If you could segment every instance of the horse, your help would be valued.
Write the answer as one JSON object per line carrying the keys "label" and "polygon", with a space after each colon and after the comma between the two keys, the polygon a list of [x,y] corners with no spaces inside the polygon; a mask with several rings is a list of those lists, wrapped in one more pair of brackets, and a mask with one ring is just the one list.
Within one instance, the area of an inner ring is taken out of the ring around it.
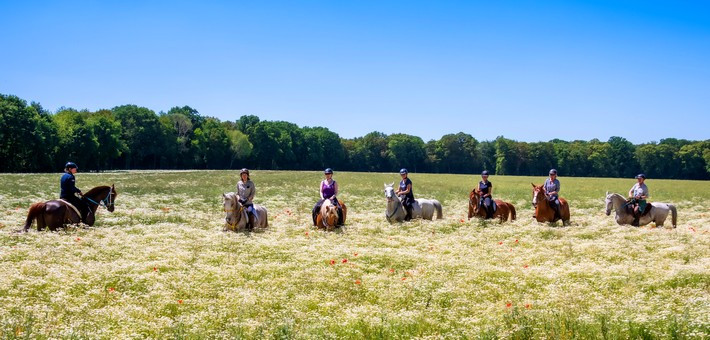
{"label": "horse", "polygon": [[[339,211],[338,207],[334,205],[330,199],[326,199],[321,206],[319,214],[316,217],[316,226],[320,229],[325,229],[328,231],[333,231],[338,224],[339,218]],[[343,215],[342,222],[344,225],[347,215],[347,208],[343,201],[339,199],[340,206],[341,206]]]}
{"label": "horse", "polygon": [[[515,208],[511,203],[505,202],[501,200],[495,199],[495,203],[497,206],[497,210],[493,214],[493,218],[498,217],[500,218],[500,223],[507,221],[509,217],[512,222],[516,219],[516,212]],[[485,209],[481,209],[479,203],[481,194],[477,188],[472,190],[469,196],[469,206],[468,219],[474,216],[478,216],[486,218],[486,213]]]}
{"label": "horse", "polygon": [[[225,222],[224,231],[236,231],[244,229],[247,225],[248,219],[246,207],[239,202],[239,196],[233,192],[223,193],[223,207],[226,214],[225,217]],[[255,216],[254,227],[264,228],[268,227],[267,211],[265,207],[257,204],[253,204],[253,211]]]}
{"label": "horse", "polygon": [[[385,182],[384,187],[384,191],[387,202],[387,208],[385,212],[385,216],[388,222],[402,222],[406,215],[405,209],[399,197],[395,195],[393,187],[394,183],[388,185]],[[419,218],[433,220],[435,210],[437,219],[443,219],[442,206],[438,200],[432,199],[415,199],[415,200],[412,206],[412,218]]]}
{"label": "horse", "polygon": [[555,211],[546,197],[542,185],[538,186],[531,183],[533,188],[532,191],[532,203],[535,208],[535,217],[538,222],[551,222],[553,223],[562,218],[563,225],[568,225],[570,220],[570,213],[569,206],[566,200],[561,197],[558,198],[560,203],[560,216],[555,216]]}
{"label": "horse", "polygon": [[23,231],[27,232],[32,225],[35,219],[37,220],[37,230],[41,231],[47,226],[50,231],[55,231],[67,224],[77,224],[83,221],[86,225],[93,226],[95,222],[95,213],[99,206],[103,204],[109,212],[114,212],[114,205],[117,194],[114,185],[110,186],[102,186],[94,187],[81,197],[81,201],[89,206],[90,211],[86,212],[86,216],[80,216],[80,211],[83,207],[74,207],[64,200],[53,200],[35,203],[30,206]]}
{"label": "horse", "polygon": [[[647,204],[646,211],[638,220],[638,226],[642,226],[655,221],[656,226],[663,226],[665,221],[668,216],[669,212],[672,214],[672,225],[675,229],[677,225],[677,209],[673,204],[665,203],[656,202]],[[633,212],[626,209],[627,201],[623,196],[617,193],[611,193],[607,192],[605,201],[606,205],[606,215],[610,216],[612,207],[615,211],[615,220],[620,225],[626,224],[631,225],[635,218]]]}

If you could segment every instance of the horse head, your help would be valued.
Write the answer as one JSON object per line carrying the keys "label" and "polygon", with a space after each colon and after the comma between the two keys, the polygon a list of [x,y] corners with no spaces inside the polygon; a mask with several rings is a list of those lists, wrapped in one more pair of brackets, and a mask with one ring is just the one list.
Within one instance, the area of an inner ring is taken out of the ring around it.
{"label": "horse head", "polygon": [[478,213],[478,203],[480,199],[480,192],[478,188],[474,188],[471,192],[469,196],[469,204],[473,207],[473,211],[474,213]]}
{"label": "horse head", "polygon": [[385,183],[384,186],[384,190],[385,196],[388,202],[391,202],[396,199],[398,200],[398,197],[396,196],[393,188],[394,182],[390,184],[389,185]]}
{"label": "horse head", "polygon": [[533,187],[532,192],[532,203],[533,207],[537,208],[538,201],[542,201],[544,198],[544,191],[542,185],[538,186],[534,185],[536,184],[531,183],[532,187]]}
{"label": "horse head", "polygon": [[113,212],[114,210],[114,206],[115,200],[118,194],[117,193],[115,189],[115,185],[113,183],[110,188],[109,192],[107,195],[106,203],[106,207],[109,212]]}
{"label": "horse head", "polygon": [[324,223],[327,226],[335,226],[339,218],[338,211],[337,207],[333,205],[328,205],[323,208],[321,212],[323,216],[322,216]]}
{"label": "horse head", "polygon": [[235,211],[237,211],[239,202],[236,194],[232,192],[228,193],[223,193],[223,208],[225,212],[225,221],[230,225],[234,226],[237,222]]}
{"label": "horse head", "polygon": [[606,195],[605,202],[606,210],[605,212],[607,216],[609,216],[611,212],[611,207],[612,209],[613,203],[611,197],[611,195],[607,190]]}

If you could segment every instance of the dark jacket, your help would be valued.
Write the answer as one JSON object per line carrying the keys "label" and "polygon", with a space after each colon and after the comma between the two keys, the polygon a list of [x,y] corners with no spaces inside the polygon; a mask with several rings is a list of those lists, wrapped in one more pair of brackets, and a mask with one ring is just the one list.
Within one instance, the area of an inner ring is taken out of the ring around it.
{"label": "dark jacket", "polygon": [[74,197],[74,194],[82,191],[75,186],[75,176],[69,173],[65,173],[61,178],[60,183],[61,190],[60,194],[60,198]]}

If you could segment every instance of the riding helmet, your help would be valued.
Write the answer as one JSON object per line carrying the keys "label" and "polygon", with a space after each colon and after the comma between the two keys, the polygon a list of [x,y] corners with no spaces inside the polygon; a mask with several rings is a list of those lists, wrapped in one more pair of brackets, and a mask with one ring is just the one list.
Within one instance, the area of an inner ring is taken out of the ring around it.
{"label": "riding helmet", "polygon": [[78,166],[73,162],[67,162],[65,166],[65,169],[75,168],[78,169]]}
{"label": "riding helmet", "polygon": [[646,178],[645,174],[641,173],[642,174],[637,174],[639,175],[635,176],[636,179],[641,178],[646,179]]}
{"label": "riding helmet", "polygon": [[550,175],[557,175],[557,170],[555,169],[551,169],[549,172]]}
{"label": "riding helmet", "polygon": [[242,170],[241,168],[240,175],[246,173],[248,176],[249,174],[249,170],[247,168],[243,168]]}
{"label": "riding helmet", "polygon": [[324,170],[324,174],[333,174],[333,170],[331,168],[327,168]]}
{"label": "riding helmet", "polygon": [[484,170],[481,174],[481,176],[488,176],[489,174],[490,173],[486,170]]}
{"label": "riding helmet", "polygon": [[402,168],[399,172],[401,174],[408,174],[408,170],[406,168]]}

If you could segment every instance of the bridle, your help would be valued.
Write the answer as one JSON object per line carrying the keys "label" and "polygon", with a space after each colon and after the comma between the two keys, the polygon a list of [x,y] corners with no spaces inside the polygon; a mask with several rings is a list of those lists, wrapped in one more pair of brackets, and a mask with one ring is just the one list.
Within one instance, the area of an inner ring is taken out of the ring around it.
{"label": "bridle", "polygon": [[109,187],[109,191],[108,193],[104,199],[98,201],[98,202],[87,196],[84,196],[88,201],[92,203],[97,205],[97,207],[103,205],[108,211],[109,207],[113,207],[112,208],[114,207],[113,195],[113,189]]}
{"label": "bridle", "polygon": [[[236,223],[230,224],[232,223],[228,224],[233,227],[237,225],[238,225],[242,218],[244,210],[244,206],[242,204],[238,210],[237,214],[237,218],[235,222]],[[231,209],[224,208],[224,212],[228,213],[233,212],[238,209],[229,208]],[[237,200],[235,197],[230,196],[230,199],[233,199],[235,204],[236,204]]]}
{"label": "bridle", "polygon": [[[389,221],[399,210],[402,205],[401,201],[397,197],[397,204],[396,204],[394,209],[390,215],[386,213],[386,217]],[[388,199],[388,203],[390,201],[395,201],[395,195],[389,196],[389,192],[393,192],[393,190],[390,186],[389,188],[385,190],[386,198]]]}

